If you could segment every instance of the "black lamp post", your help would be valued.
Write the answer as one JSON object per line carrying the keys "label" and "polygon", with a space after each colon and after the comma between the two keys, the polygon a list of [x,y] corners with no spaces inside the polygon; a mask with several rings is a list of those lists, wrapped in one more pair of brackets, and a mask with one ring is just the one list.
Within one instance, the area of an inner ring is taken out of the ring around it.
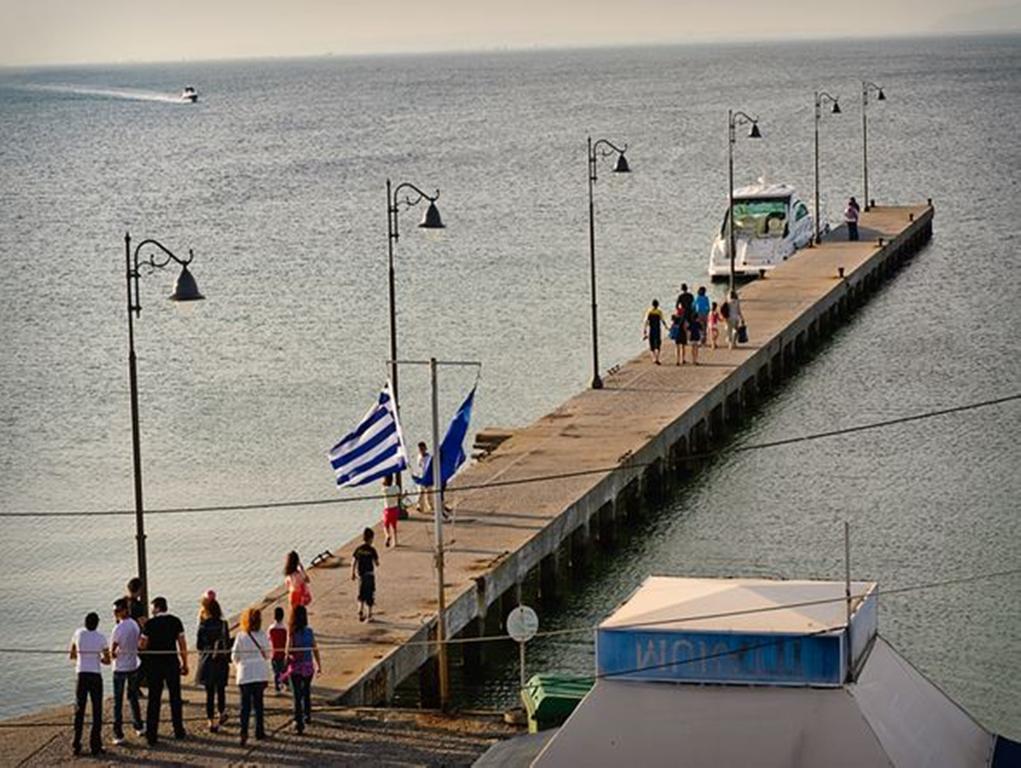
{"label": "black lamp post", "polygon": [[588,150],[587,154],[588,176],[589,225],[590,257],[591,305],[592,317],[593,374],[590,385],[594,389],[603,389],[603,382],[599,373],[598,350],[597,305],[595,254],[594,203],[594,185],[597,180],[597,166],[599,157],[608,157],[616,154],[617,158],[613,169],[613,173],[629,173],[630,169],[626,156],[627,144],[620,148],[604,138],[594,141],[588,136]]}
{"label": "black lamp post", "polygon": [[885,101],[886,99],[883,88],[871,81],[862,81],[862,115],[863,137],[863,167],[864,195],[863,204],[866,211],[870,209],[871,205],[869,196],[868,181],[868,160],[867,137],[867,109],[870,92],[876,92],[878,101]]}
{"label": "black lamp post", "polygon": [[[140,316],[139,281],[142,266],[147,267],[150,272],[167,267],[173,261],[181,266],[181,272],[177,279],[174,292],[168,299],[177,302],[187,302],[205,299],[198,290],[197,284],[188,267],[194,257],[190,249],[188,259],[181,259],[156,240],[150,239],[143,240],[132,251],[130,234],[125,234],[125,241],[129,351],[128,357],[133,457],[137,561],[138,575],[142,583],[141,597],[144,605],[148,606],[148,589],[143,494],[138,397],[137,366],[134,342],[134,318]],[[151,253],[146,261],[140,261],[140,251],[147,246],[161,251],[165,257],[159,260]]]}
{"label": "black lamp post", "polygon": [[[388,224],[388,266],[390,345],[389,361],[397,361],[397,339],[395,293],[394,245],[399,238],[398,220],[401,207],[413,207],[423,200],[427,200],[429,204],[419,225],[422,229],[439,230],[444,228],[436,202],[440,193],[438,189],[431,197],[412,183],[402,183],[393,188],[390,179],[386,180]],[[394,409],[399,408],[398,389],[398,368],[395,362],[391,362],[391,378]],[[401,477],[398,473],[397,481],[399,488],[401,484]],[[408,191],[403,199],[399,196],[404,190]]]}
{"label": "black lamp post", "polygon": [[729,181],[729,203],[728,214],[730,267],[729,290],[733,292],[735,285],[735,273],[736,241],[734,229],[734,169],[733,152],[737,137],[737,126],[742,125],[751,125],[747,138],[758,139],[762,137],[758,127],[758,118],[754,118],[742,111],[728,110],[728,159]]}
{"label": "black lamp post", "polygon": [[815,165],[815,233],[814,241],[816,245],[821,242],[820,182],[819,177],[819,128],[821,120],[823,106],[828,103],[832,103],[832,114],[841,114],[838,98],[824,91],[816,91],[814,95],[814,143]]}

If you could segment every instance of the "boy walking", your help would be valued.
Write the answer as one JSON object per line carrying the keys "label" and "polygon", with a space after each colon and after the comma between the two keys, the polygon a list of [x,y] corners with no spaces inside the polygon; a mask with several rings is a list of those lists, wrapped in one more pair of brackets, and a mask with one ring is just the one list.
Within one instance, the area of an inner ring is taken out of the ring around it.
{"label": "boy walking", "polygon": [[359,583],[358,600],[359,604],[359,621],[372,621],[372,612],[374,604],[375,584],[375,569],[379,564],[379,556],[372,544],[374,537],[374,529],[366,527],[363,532],[363,543],[356,548],[352,556],[352,565],[351,580],[358,579]]}
{"label": "boy walking", "polygon": [[104,753],[101,740],[103,687],[102,683],[101,664],[110,665],[110,653],[106,637],[98,631],[99,617],[97,613],[91,611],[85,618],[84,627],[78,628],[73,635],[69,651],[69,658],[75,662],[77,679],[76,686],[76,702],[74,720],[73,754],[77,756],[81,754],[81,742],[87,700],[92,706],[92,719],[90,737],[90,750],[92,755],[97,756]]}
{"label": "boy walking", "polygon": [[141,715],[139,697],[139,672],[140,662],[138,654],[138,647],[141,631],[139,625],[130,615],[129,598],[123,597],[114,602],[114,613],[117,623],[112,634],[111,645],[114,673],[113,744],[119,746],[125,743],[123,728],[123,702],[126,691],[131,711],[133,726],[139,737],[146,735]]}
{"label": "boy walking", "polygon": [[287,640],[288,630],[283,621],[285,616],[284,609],[278,605],[274,610],[274,621],[268,632],[272,649],[272,656],[271,660],[274,677],[275,692],[279,694],[284,684],[281,679],[286,667],[286,658],[285,651]]}

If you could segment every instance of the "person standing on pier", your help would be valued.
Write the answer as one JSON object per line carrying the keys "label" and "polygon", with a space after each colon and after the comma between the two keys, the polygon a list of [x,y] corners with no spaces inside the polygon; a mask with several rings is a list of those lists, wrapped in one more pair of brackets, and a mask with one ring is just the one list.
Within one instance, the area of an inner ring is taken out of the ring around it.
{"label": "person standing on pier", "polygon": [[129,606],[130,618],[134,620],[140,628],[144,627],[147,617],[147,610],[141,596],[142,586],[142,580],[138,577],[133,577],[127,583],[126,587],[127,593],[126,597],[129,602]]}
{"label": "person standing on pier", "polygon": [[661,336],[661,327],[667,327],[662,310],[660,309],[658,299],[653,299],[651,308],[646,312],[643,329],[643,338],[648,340],[652,360],[654,364],[660,365]]}
{"label": "person standing on pier", "polygon": [[90,735],[90,751],[93,756],[104,754],[101,738],[103,704],[101,664],[109,665],[111,659],[106,637],[98,631],[99,617],[97,613],[91,611],[85,618],[84,627],[78,628],[73,635],[69,650],[69,658],[76,663],[76,702],[74,718],[74,734],[72,748],[76,756],[81,754],[81,744],[86,704],[90,702],[92,710],[92,719]]}
{"label": "person standing on pier", "polygon": [[727,336],[730,349],[734,349],[739,341],[739,335],[740,329],[744,324],[744,320],[740,301],[736,290],[730,291],[728,301],[723,304],[721,308],[721,315],[724,319],[727,325]]}
{"label": "person standing on pier", "polygon": [[111,651],[113,659],[113,678],[114,692],[113,715],[114,745],[120,746],[124,743],[123,720],[123,703],[126,691],[135,731],[139,737],[146,735],[142,719],[139,698],[139,671],[140,663],[138,652],[141,629],[135,620],[130,615],[131,608],[127,596],[114,601],[114,613],[117,623],[111,637]]}
{"label": "person standing on pier", "polygon": [[707,335],[708,321],[711,308],[711,303],[707,293],[705,286],[700,286],[697,290],[697,294],[694,299],[693,304],[693,309],[699,323],[701,332],[701,346],[707,346]]}
{"label": "person standing on pier", "polygon": [[694,310],[688,317],[687,327],[688,331],[688,337],[691,343],[691,347],[692,361],[693,365],[698,365],[698,349],[702,342],[704,335],[699,314]]}
{"label": "person standing on pier", "polygon": [[291,550],[286,556],[284,572],[285,578],[285,585],[288,591],[290,605],[292,609],[298,605],[307,605],[311,603],[312,597],[310,587],[310,579],[305,570],[296,551]]}
{"label": "person standing on pier", "polygon": [[144,653],[149,684],[149,693],[146,722],[146,741],[151,746],[157,745],[163,687],[167,688],[172,721],[175,738],[182,739],[187,737],[183,722],[181,688],[181,678],[188,675],[188,647],[183,625],[179,618],[169,613],[166,598],[157,596],[151,603],[152,615],[143,629],[139,647]]}
{"label": "person standing on pier", "polygon": [[856,200],[852,196],[849,200],[844,212],[844,217],[848,232],[848,241],[859,241],[859,235],[858,226],[860,215],[860,209]]}
{"label": "person standing on pier", "polygon": [[679,366],[685,364],[685,350],[687,342],[687,336],[686,327],[683,309],[678,306],[671,318],[671,323],[668,334],[675,344],[676,358],[676,365]]}
{"label": "person standing on pier", "polygon": [[691,313],[694,300],[693,296],[689,291],[687,284],[681,284],[675,307],[676,309],[683,310],[683,314],[685,318]]}
{"label": "person standing on pier", "polygon": [[[418,511],[422,514],[428,515],[433,513],[434,507],[432,496],[432,489],[431,485],[422,485],[420,490],[417,502]],[[419,441],[417,445],[418,452],[417,459],[417,469],[419,477],[424,477],[425,469],[429,464],[430,456],[426,442]]]}
{"label": "person standing on pier", "polygon": [[240,743],[242,747],[247,746],[250,719],[254,711],[255,719],[255,739],[261,740],[266,738],[264,723],[264,691],[273,674],[269,665],[270,652],[269,640],[261,628],[261,610],[253,607],[245,610],[242,614],[240,622],[240,631],[235,640],[231,654],[231,658],[235,665],[236,679],[241,695],[240,724]]}
{"label": "person standing on pier", "polygon": [[717,302],[712,302],[708,322],[708,333],[711,343],[712,349],[716,350],[719,336],[720,311]]}
{"label": "person standing on pier", "polygon": [[287,639],[287,627],[284,623],[285,613],[283,607],[277,605],[274,609],[274,622],[270,627],[268,633],[272,649],[271,663],[274,676],[275,691],[278,695],[285,684],[281,678],[286,668],[286,658],[285,651]]}
{"label": "person standing on pier", "polygon": [[314,675],[321,674],[322,669],[319,651],[313,630],[308,626],[307,611],[304,606],[297,606],[292,610],[285,654],[289,660],[288,675],[293,693],[294,703],[294,729],[296,733],[302,734],[306,725],[311,722],[311,682]]}
{"label": "person standing on pier", "polygon": [[400,502],[401,492],[399,487],[395,485],[393,474],[386,474],[382,480],[382,490],[384,503],[383,518],[383,523],[385,535],[385,547],[398,547],[397,536],[397,527],[400,511]]}
{"label": "person standing on pier", "polygon": [[363,543],[356,548],[352,556],[352,564],[351,579],[359,581],[358,597],[359,609],[358,613],[359,621],[367,620],[371,622],[375,591],[375,569],[379,564],[379,556],[377,550],[373,547],[374,532],[372,528],[366,527],[363,532]]}
{"label": "person standing on pier", "polygon": [[196,644],[199,655],[197,666],[196,682],[204,687],[206,695],[206,713],[209,731],[215,734],[227,720],[226,709],[226,687],[229,675],[229,654],[232,646],[229,625],[223,618],[221,607],[216,598],[215,592],[210,590],[201,599]]}

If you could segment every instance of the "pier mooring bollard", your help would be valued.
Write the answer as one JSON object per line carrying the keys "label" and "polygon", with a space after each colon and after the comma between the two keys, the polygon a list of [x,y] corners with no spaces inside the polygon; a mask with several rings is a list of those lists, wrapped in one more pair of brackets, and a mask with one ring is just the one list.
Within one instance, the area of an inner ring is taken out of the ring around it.
{"label": "pier mooring bollard", "polygon": [[908,214],[908,218],[909,222],[913,222],[914,220],[914,214],[913,212],[909,212]]}
{"label": "pier mooring bollard", "polygon": [[838,278],[843,279],[845,274],[845,268],[842,266],[838,266],[837,270]]}
{"label": "pier mooring bollard", "polygon": [[872,199],[869,204],[870,209],[871,208],[875,208],[876,206],[875,200],[873,199]]}
{"label": "pier mooring bollard", "polygon": [[879,247],[883,247],[885,244],[884,238],[882,237],[878,237],[877,239],[877,243]]}
{"label": "pier mooring bollard", "polygon": [[766,275],[766,271],[764,268],[760,268],[759,271],[759,275],[760,279],[765,279]]}

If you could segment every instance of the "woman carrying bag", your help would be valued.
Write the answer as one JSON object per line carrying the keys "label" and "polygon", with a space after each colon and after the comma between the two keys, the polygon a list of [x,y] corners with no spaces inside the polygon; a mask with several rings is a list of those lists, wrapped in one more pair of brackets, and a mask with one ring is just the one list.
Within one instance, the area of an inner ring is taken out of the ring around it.
{"label": "woman carrying bag", "polygon": [[266,635],[261,629],[261,611],[257,608],[247,608],[241,616],[240,631],[234,643],[231,656],[236,668],[236,680],[241,692],[240,722],[241,726],[240,742],[243,747],[247,744],[249,720],[253,711],[255,715],[255,738],[259,740],[266,738],[264,723],[264,691],[272,676],[270,664],[271,646]]}
{"label": "woman carrying bag", "polygon": [[[209,732],[216,733],[227,720],[226,709],[226,690],[229,674],[231,639],[229,626],[222,616],[222,610],[212,589],[203,596],[200,604],[199,621],[196,647],[199,653],[196,675],[196,682],[204,687],[206,692],[206,710]],[[214,719],[214,713],[219,716]]]}
{"label": "woman carrying bag", "polygon": [[284,570],[285,582],[289,597],[289,603],[292,609],[299,605],[310,605],[312,598],[310,587],[310,579],[304,568],[296,551],[290,551],[286,557]]}

